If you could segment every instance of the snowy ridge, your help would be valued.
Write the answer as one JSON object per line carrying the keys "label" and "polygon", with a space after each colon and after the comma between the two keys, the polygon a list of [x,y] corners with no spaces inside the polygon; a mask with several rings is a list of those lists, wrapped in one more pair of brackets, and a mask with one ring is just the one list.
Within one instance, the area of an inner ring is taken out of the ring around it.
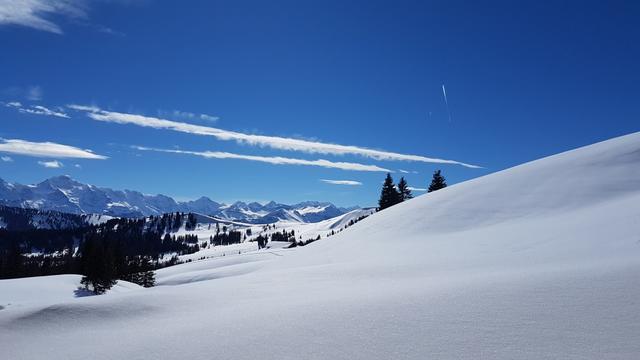
{"label": "snowy ridge", "polygon": [[[172,358],[295,359],[636,359],[640,353],[640,315],[637,311],[640,297],[640,133],[633,134],[553,156],[427,194],[374,214],[334,236],[301,248],[264,250],[174,266],[156,272],[161,286],[118,294],[30,304],[2,300],[14,287],[0,280],[0,337],[3,341],[3,355],[13,359],[38,359],[44,351],[52,358],[85,359],[137,358],[142,359]],[[265,334],[281,334],[285,331],[300,336],[271,336],[263,342]],[[64,346],[61,341],[72,338],[76,346]]]}
{"label": "snowy ridge", "polygon": [[25,185],[6,182],[0,178],[0,203],[7,206],[57,211],[75,214],[97,214],[115,217],[141,217],[173,212],[190,212],[206,214],[224,219],[252,223],[270,223],[285,219],[303,222],[317,222],[343,214],[351,210],[337,207],[330,203],[310,202],[289,205],[272,202],[264,205],[256,202],[249,203],[239,202],[227,205],[216,202],[204,196],[194,201],[178,202],[166,195],[146,195],[136,191],[127,190],[119,191],[80,183],[67,176],[57,176],[35,185]]}

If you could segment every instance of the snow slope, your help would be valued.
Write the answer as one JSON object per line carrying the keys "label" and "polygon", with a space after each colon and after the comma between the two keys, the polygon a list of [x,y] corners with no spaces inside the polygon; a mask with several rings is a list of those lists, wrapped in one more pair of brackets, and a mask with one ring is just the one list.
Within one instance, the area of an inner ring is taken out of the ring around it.
{"label": "snow slope", "polygon": [[[78,275],[55,275],[53,276],[47,276],[16,279],[2,280],[2,293],[0,302],[0,306],[7,308],[38,305],[47,306],[53,304],[72,300],[79,297],[90,296],[93,294],[83,289],[80,283],[82,276]],[[123,280],[119,280],[116,285],[109,290],[107,294],[116,294],[141,289],[141,286]]]}
{"label": "snow slope", "polygon": [[[208,216],[196,213],[196,227],[192,230],[186,230],[184,225],[178,230],[171,233],[177,236],[182,235],[197,235],[199,243],[204,242],[209,242],[210,237],[215,236],[217,231],[216,222],[221,227],[225,227],[229,230],[239,231],[245,234],[247,230],[251,230],[251,235],[244,239],[242,243],[223,246],[211,246],[199,250],[194,253],[177,256],[182,261],[194,261],[238,254],[255,253],[258,249],[258,243],[254,240],[259,236],[269,237],[274,233],[284,231],[288,232],[295,231],[297,243],[305,243],[316,240],[318,236],[324,238],[332,234],[345,230],[349,225],[351,221],[356,221],[375,212],[374,208],[356,209],[342,215],[322,221],[313,223],[306,223],[295,220],[281,220],[269,225],[269,226],[237,222]],[[287,242],[269,242],[267,246],[269,250],[275,250],[287,247],[291,244]],[[165,254],[165,260],[169,260],[173,254]]]}
{"label": "snow slope", "polygon": [[[640,132],[533,162],[427,194],[375,214],[336,235],[301,248],[258,252],[184,264],[158,271],[159,287],[106,296],[77,298],[44,304],[26,304],[0,309],[0,344],[7,359],[40,359],[45,352],[49,358],[82,359],[185,359],[398,359],[636,359],[640,357],[640,139]],[[0,301],[13,291],[6,281],[0,281]]]}
{"label": "snow slope", "polygon": [[305,241],[311,239],[316,239],[317,236],[325,237],[332,232],[336,232],[344,230],[345,226],[348,226],[351,220],[356,221],[361,217],[365,217],[375,213],[375,209],[371,208],[353,210],[345,214],[329,219],[318,222],[310,223],[301,223],[294,221],[287,221],[283,220],[274,224],[275,228],[275,231],[282,231],[282,229],[289,231],[294,230],[298,241]]}

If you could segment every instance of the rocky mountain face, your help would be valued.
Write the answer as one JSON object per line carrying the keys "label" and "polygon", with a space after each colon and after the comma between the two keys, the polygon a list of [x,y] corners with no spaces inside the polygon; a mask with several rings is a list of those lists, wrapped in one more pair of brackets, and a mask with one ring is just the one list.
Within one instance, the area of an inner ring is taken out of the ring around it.
{"label": "rocky mountain face", "polygon": [[75,214],[95,214],[116,217],[139,217],[174,212],[194,212],[229,220],[252,223],[271,223],[281,220],[301,222],[317,222],[338,216],[353,209],[339,208],[330,203],[310,201],[292,205],[281,204],[272,201],[266,204],[237,202],[232,204],[222,204],[205,197],[192,201],[178,202],[169,196],[161,195],[147,195],[137,191],[127,190],[114,190],[81,183],[67,176],[59,176],[50,178],[34,185],[26,185],[7,182],[0,178],[0,204],[15,207],[54,211]]}

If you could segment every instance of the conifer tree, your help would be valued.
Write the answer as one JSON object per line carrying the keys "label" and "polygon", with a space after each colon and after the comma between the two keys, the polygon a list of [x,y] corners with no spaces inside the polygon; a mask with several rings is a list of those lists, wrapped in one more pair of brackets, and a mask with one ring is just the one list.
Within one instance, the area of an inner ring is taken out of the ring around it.
{"label": "conifer tree", "polygon": [[112,250],[107,245],[104,241],[90,238],[83,243],[81,251],[81,259],[83,270],[83,276],[81,283],[87,289],[92,291],[96,294],[101,294],[112,287],[116,282],[116,267]]}
{"label": "conifer tree", "polygon": [[142,270],[139,274],[140,280],[139,284],[144,287],[151,287],[155,286],[155,274],[152,268],[153,268],[150,257],[143,257],[141,263],[141,270]]}
{"label": "conifer tree", "polygon": [[24,263],[23,265],[24,260],[20,246],[17,240],[12,240],[9,245],[9,249],[6,250],[6,254],[5,259],[3,265],[0,258],[0,269],[3,273],[0,278],[7,277],[7,278],[18,277],[22,274]]}
{"label": "conifer tree", "polygon": [[431,192],[447,187],[446,180],[441,174],[441,170],[436,170],[433,175],[433,177],[431,183],[428,188],[428,192]]}
{"label": "conifer tree", "polygon": [[401,177],[401,178],[398,184],[398,191],[400,195],[400,200],[403,201],[409,200],[409,199],[413,198],[413,196],[404,177]]}
{"label": "conifer tree", "polygon": [[379,206],[378,210],[383,210],[400,202],[401,202],[400,195],[395,186],[392,178],[389,173],[388,173],[383,184],[380,197],[379,202],[378,201]]}

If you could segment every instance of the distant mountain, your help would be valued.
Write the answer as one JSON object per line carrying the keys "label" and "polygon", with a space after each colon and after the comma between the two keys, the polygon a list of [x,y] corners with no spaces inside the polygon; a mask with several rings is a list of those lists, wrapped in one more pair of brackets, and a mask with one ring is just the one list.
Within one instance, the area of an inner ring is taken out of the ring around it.
{"label": "distant mountain", "polygon": [[163,195],[146,195],[137,191],[128,190],[120,191],[81,183],[67,176],[57,176],[33,185],[24,185],[16,183],[10,183],[0,179],[0,204],[15,207],[64,212],[74,214],[96,214],[117,217],[140,217],[173,212],[191,212],[204,214],[223,219],[251,223],[271,223],[279,221],[317,222],[338,216],[353,210],[355,208],[339,208],[330,203],[310,201],[292,205],[281,204],[272,201],[264,205],[256,202],[249,203],[237,202],[229,205],[216,202],[206,197],[191,201],[177,202],[173,198]]}

